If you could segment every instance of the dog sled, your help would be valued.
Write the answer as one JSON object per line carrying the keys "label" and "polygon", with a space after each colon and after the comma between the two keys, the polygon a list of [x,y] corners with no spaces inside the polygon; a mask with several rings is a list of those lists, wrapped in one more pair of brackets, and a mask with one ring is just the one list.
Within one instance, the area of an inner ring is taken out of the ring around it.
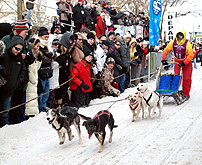
{"label": "dog sled", "polygon": [[[162,97],[163,96],[173,97],[175,101],[177,104],[178,105],[182,104],[184,102],[182,97],[183,95],[183,94],[182,90],[179,90],[181,85],[182,75],[177,75],[173,73],[167,73],[161,74],[162,68],[162,63],[160,67],[159,66],[159,71],[157,75],[156,82],[156,89],[155,91],[159,93]],[[176,63],[174,62],[168,62],[169,65]]]}

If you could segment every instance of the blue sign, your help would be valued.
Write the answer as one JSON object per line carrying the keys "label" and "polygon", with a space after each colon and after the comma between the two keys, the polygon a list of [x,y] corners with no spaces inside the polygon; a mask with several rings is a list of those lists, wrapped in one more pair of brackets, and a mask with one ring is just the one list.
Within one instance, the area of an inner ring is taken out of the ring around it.
{"label": "blue sign", "polygon": [[149,45],[152,46],[158,46],[159,34],[159,30],[160,26],[161,18],[162,9],[161,0],[150,0],[150,14],[149,31]]}

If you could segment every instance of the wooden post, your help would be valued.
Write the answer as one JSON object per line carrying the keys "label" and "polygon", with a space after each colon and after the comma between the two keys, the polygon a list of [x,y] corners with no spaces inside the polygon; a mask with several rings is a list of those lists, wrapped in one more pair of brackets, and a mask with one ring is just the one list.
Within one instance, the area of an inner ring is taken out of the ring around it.
{"label": "wooden post", "polygon": [[18,20],[22,20],[22,0],[17,0],[17,8]]}

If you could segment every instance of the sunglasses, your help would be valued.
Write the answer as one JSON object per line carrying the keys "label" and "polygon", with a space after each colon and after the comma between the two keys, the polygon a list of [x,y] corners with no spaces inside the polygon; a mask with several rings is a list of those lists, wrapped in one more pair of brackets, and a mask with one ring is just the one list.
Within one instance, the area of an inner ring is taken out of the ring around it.
{"label": "sunglasses", "polygon": [[78,38],[79,41],[83,41],[83,39]]}
{"label": "sunglasses", "polygon": [[21,51],[23,50],[17,47],[15,47],[15,50],[17,51]]}
{"label": "sunglasses", "polygon": [[122,46],[120,44],[116,44],[118,46]]}

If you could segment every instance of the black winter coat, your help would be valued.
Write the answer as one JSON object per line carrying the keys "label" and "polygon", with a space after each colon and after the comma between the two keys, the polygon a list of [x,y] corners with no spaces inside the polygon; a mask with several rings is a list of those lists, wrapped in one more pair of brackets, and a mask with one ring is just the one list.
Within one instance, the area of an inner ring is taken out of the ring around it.
{"label": "black winter coat", "polygon": [[72,10],[73,14],[73,19],[75,23],[83,23],[81,24],[85,23],[86,17],[86,15],[84,7],[79,5],[78,3],[76,6],[74,6]]}
{"label": "black winter coat", "polygon": [[91,30],[95,29],[94,24],[94,22],[92,16],[92,11],[93,13],[92,9],[90,9],[86,8],[85,11],[86,15],[85,26],[86,27]]}
{"label": "black winter coat", "polygon": [[24,61],[20,52],[17,56],[12,53],[11,51],[12,47],[20,43],[20,44],[24,44],[24,41],[22,37],[18,36],[14,36],[10,42],[7,47],[7,49],[4,55],[0,57],[0,65],[4,66],[5,70],[5,74],[4,77],[6,78],[7,82],[6,84],[0,92],[1,97],[11,97],[16,88],[24,82],[24,78],[26,71],[26,69]]}

